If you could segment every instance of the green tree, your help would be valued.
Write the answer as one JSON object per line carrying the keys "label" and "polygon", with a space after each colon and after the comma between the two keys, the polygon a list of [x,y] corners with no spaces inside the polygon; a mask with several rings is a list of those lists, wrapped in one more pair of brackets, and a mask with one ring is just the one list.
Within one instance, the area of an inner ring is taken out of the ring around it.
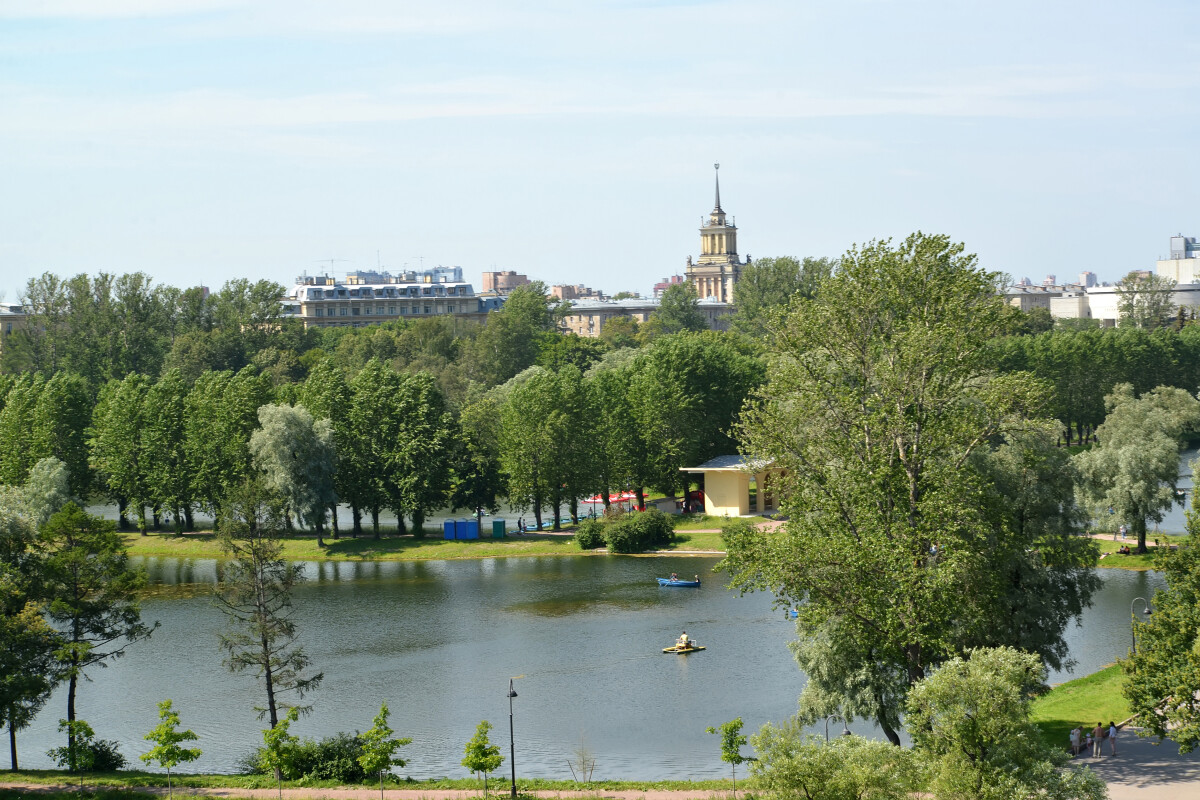
{"label": "green tree", "polygon": [[282,779],[284,771],[290,770],[298,752],[299,738],[290,733],[290,725],[298,719],[299,711],[298,707],[290,707],[284,718],[272,723],[271,727],[263,731],[264,747],[262,754],[262,764],[272,770],[276,780],[280,798],[282,799]]}
{"label": "green tree", "polygon": [[747,743],[747,737],[741,734],[743,723],[742,719],[738,717],[717,727],[707,727],[705,732],[721,736],[721,760],[731,765],[731,771],[734,795],[736,798],[736,767],[748,759],[741,754],[741,747]]}
{"label": "green tree", "polygon": [[331,422],[327,420],[315,421],[304,407],[268,404],[261,407],[258,412],[261,427],[251,435],[250,449],[254,463],[260,474],[265,488],[276,495],[290,511],[299,515],[316,529],[318,546],[324,547],[324,523],[328,507],[336,502],[334,486],[335,455]]}
{"label": "green tree", "polygon": [[894,747],[884,742],[856,736],[839,737],[828,744],[820,737],[804,734],[805,722],[793,719],[780,725],[768,724],[750,739],[759,757],[749,766],[757,793],[771,800],[864,800],[908,800],[920,786],[918,768],[910,750]]}
{"label": "green tree", "polygon": [[1068,757],[1062,750],[1047,745],[1029,718],[1029,705],[1033,692],[1044,680],[1045,670],[1038,656],[1008,648],[970,650],[967,658],[952,658],[911,689],[908,705],[908,724],[918,756],[925,761],[930,777],[930,788],[939,800],[1005,800],[1016,797],[1042,797],[1060,800],[1100,800],[1108,796],[1104,782],[1089,769],[1062,769]]}
{"label": "green tree", "polygon": [[650,314],[647,320],[639,329],[639,335],[645,343],[661,336],[688,331],[696,332],[709,330],[708,321],[698,307],[698,300],[695,288],[691,282],[670,285],[660,296],[658,308]]}
{"label": "green tree", "polygon": [[[354,490],[355,482],[352,461],[343,454],[349,449],[348,430],[351,393],[344,376],[331,359],[324,358],[313,365],[305,382],[299,391],[298,400],[317,420],[328,419],[332,427],[335,460],[334,491],[341,498],[347,498]],[[333,536],[336,540],[340,535],[336,500],[329,507]]]}
{"label": "green tree", "polygon": [[[740,590],[769,589],[783,602],[799,607],[797,655],[823,653],[822,681],[810,679],[804,694],[852,714],[866,707],[891,741],[899,743],[897,727],[903,696],[930,668],[970,646],[998,617],[1014,590],[1011,582],[986,580],[993,569],[1011,566],[1019,548],[1010,521],[997,514],[975,457],[999,437],[1039,417],[1047,388],[1027,374],[991,375],[990,339],[1004,330],[1005,305],[996,291],[998,276],[981,271],[959,243],[918,233],[896,246],[886,240],[850,250],[814,300],[795,299],[772,344],[770,382],[757,395],[737,427],[744,454],[779,468],[782,509],[789,517],[783,532],[769,536],[743,525],[725,535],[728,555],[722,564]],[[1037,581],[1025,600],[1038,606],[1040,593],[1076,592],[1079,586]],[[1022,562],[1022,569],[1041,569],[1034,558]],[[1063,630],[1047,629],[1045,637],[1058,641]]]}
{"label": "green tree", "polygon": [[644,440],[642,446],[629,448],[637,457],[629,469],[638,493],[638,505],[644,505],[643,486],[648,484],[669,494],[680,488],[683,481],[680,467],[697,465],[719,455],[728,455],[738,447],[730,431],[745,400],[764,378],[764,365],[758,355],[724,334],[707,331],[661,337],[639,352],[630,367],[629,394],[637,435]]}
{"label": "green tree", "polygon": [[135,511],[141,535],[147,534],[146,507],[152,500],[145,462],[147,453],[143,437],[146,431],[146,419],[143,408],[151,384],[146,377],[139,374],[131,374],[116,384],[105,404],[97,404],[91,442],[92,461],[111,492]]}
{"label": "green tree", "polygon": [[295,585],[303,580],[303,565],[290,563],[282,559],[281,513],[268,502],[267,493],[252,481],[231,492],[222,516],[226,521],[221,530],[221,548],[227,559],[217,591],[217,601],[228,622],[227,630],[218,639],[226,655],[223,663],[231,672],[238,673],[249,670],[263,682],[267,702],[264,707],[255,707],[260,719],[267,716],[273,729],[279,723],[279,707],[308,711],[308,707],[294,706],[283,699],[293,694],[300,699],[321,684],[323,673],[305,676],[311,661],[297,643],[298,633],[293,617],[292,593]]}
{"label": "green tree", "polygon": [[1105,399],[1109,414],[1096,432],[1099,445],[1075,455],[1074,462],[1081,475],[1079,499],[1099,516],[1111,507],[1117,519],[1128,523],[1138,542],[1136,552],[1145,553],[1147,520],[1160,521],[1175,500],[1184,435],[1200,426],[1200,401],[1182,389],[1160,387],[1137,398],[1129,384],[1121,384]]}
{"label": "green tree", "polygon": [[547,295],[546,286],[539,280],[519,287],[509,294],[501,310],[489,313],[485,324],[471,345],[469,357],[472,377],[490,386],[501,384],[536,363],[544,343],[555,334],[558,324],[569,305],[552,301]]}
{"label": "green tree", "polygon": [[598,337],[603,342],[611,349],[638,347],[639,340],[639,325],[633,317],[626,315],[619,315],[607,319],[603,321]]}
{"label": "green tree", "polygon": [[834,259],[805,257],[802,261],[790,256],[773,258],[760,258],[743,267],[733,290],[733,304],[735,311],[732,317],[732,329],[757,338],[766,335],[771,315],[786,306],[796,296],[808,299],[815,297],[820,282],[831,275],[836,264]]}
{"label": "green tree", "polygon": [[1188,538],[1174,551],[1164,547],[1156,555],[1156,566],[1165,574],[1167,589],[1156,592],[1153,599],[1153,613],[1148,620],[1134,624],[1136,651],[1120,664],[1126,676],[1123,691],[1135,716],[1135,724],[1161,740],[1169,735],[1183,753],[1194,751],[1200,744],[1200,639],[1200,522],[1196,510],[1188,511]]}
{"label": "green tree", "polygon": [[78,375],[61,372],[51,377],[44,385],[33,410],[31,451],[35,459],[53,456],[67,466],[72,494],[85,499],[91,495],[91,487],[87,433],[94,401],[86,380]]}
{"label": "green tree", "polygon": [[171,369],[164,373],[156,383],[147,390],[144,403],[144,416],[142,469],[150,501],[155,510],[172,513],[176,531],[194,530],[193,509],[193,485],[187,447],[187,423],[185,418],[188,390],[179,369]]}
{"label": "green tree", "polygon": [[5,404],[0,413],[0,483],[15,486],[23,484],[37,457],[33,444],[34,418],[38,401],[42,393],[45,382],[40,375],[22,375],[10,389],[6,396]]}
{"label": "green tree", "polygon": [[393,729],[387,724],[389,712],[385,702],[373,721],[373,726],[361,736],[362,752],[357,759],[366,774],[377,774],[380,782],[381,800],[383,796],[383,774],[393,766],[404,766],[406,762],[395,754],[399,747],[412,743],[410,738],[395,738]]}
{"label": "green tree", "polygon": [[[148,638],[159,623],[149,626],[142,622],[139,599],[147,581],[145,571],[130,565],[124,544],[111,522],[87,513],[73,503],[69,503],[43,526],[40,539],[45,553],[42,569],[46,595],[51,598],[47,614],[62,632],[63,644],[58,655],[67,684],[67,722],[76,723],[76,692],[78,684],[90,669],[122,656],[131,644]],[[69,732],[69,748],[77,747],[73,735]]]}
{"label": "green tree", "polygon": [[489,734],[493,727],[491,723],[485,720],[478,724],[475,734],[465,745],[465,755],[461,762],[462,766],[474,773],[482,776],[484,787],[484,797],[488,797],[487,782],[488,775],[500,767],[504,759],[498,746],[491,744]]}
{"label": "green tree", "polygon": [[1141,328],[1157,328],[1169,325],[1171,315],[1174,310],[1173,292],[1176,284],[1175,280],[1163,276],[1132,271],[1116,284],[1116,290],[1120,320],[1120,325]]}
{"label": "green tree", "polygon": [[169,796],[173,798],[173,789],[171,783],[171,768],[183,763],[188,763],[200,757],[202,751],[198,748],[183,747],[183,743],[198,740],[198,736],[191,730],[178,730],[180,723],[179,713],[172,709],[172,701],[168,699],[158,703],[160,723],[142,738],[154,742],[154,747],[146,753],[139,755],[140,759],[148,764],[156,762],[167,771]]}
{"label": "green tree", "polygon": [[477,384],[460,411],[459,420],[459,434],[454,452],[454,476],[451,497],[452,509],[469,508],[481,522],[484,510],[494,513],[499,509],[497,497],[503,493],[504,488],[500,467],[499,446],[500,424],[500,404],[494,396],[482,393]]}

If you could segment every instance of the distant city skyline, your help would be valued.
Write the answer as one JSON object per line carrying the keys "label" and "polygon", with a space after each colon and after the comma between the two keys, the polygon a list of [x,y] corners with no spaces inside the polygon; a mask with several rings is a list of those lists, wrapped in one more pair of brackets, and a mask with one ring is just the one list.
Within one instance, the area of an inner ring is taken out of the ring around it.
{"label": "distant city skyline", "polygon": [[14,303],[31,276],[143,271],[165,285],[218,287],[231,278],[271,279],[288,286],[303,272],[460,266],[473,285],[485,271],[512,270],[546,282],[643,293],[700,254],[699,226],[713,205],[713,162],[721,162],[721,206],[738,224],[738,251],[743,256],[838,256],[853,244],[920,231],[948,234],[979,256],[981,266],[1039,283],[1049,273],[1068,281],[1088,270],[1107,283],[1166,256],[1171,235],[1200,236],[1200,178],[1195,151],[1200,73],[1200,8],[1182,0],[982,4],[915,0],[689,2],[685,0],[471,0],[455,3],[343,0],[337,4],[273,0],[5,0],[0,18],[0,294]]}

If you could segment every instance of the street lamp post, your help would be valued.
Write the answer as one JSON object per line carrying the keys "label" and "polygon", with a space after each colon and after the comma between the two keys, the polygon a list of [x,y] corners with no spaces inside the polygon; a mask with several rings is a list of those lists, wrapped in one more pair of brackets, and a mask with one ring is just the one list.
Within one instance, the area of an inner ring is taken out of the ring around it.
{"label": "street lamp post", "polygon": [[843,723],[843,730],[841,734],[843,736],[850,736],[851,732],[848,728],[848,722],[844,716],[837,714],[833,714],[825,717],[825,739],[827,744],[829,741],[829,721],[832,719],[840,719]]}
{"label": "street lamp post", "polygon": [[1131,601],[1130,613],[1131,611],[1131,636],[1132,652],[1135,656],[1137,652],[1135,624],[1137,620],[1134,609],[1134,604],[1141,600],[1143,605],[1143,609],[1142,613],[1149,615],[1152,613],[1152,609],[1148,601],[1144,597],[1134,597]]}
{"label": "street lamp post", "polygon": [[513,698],[518,696],[513,687],[513,680],[510,678],[510,686],[507,695],[509,699],[510,709],[510,762],[512,779],[511,788],[511,796],[512,800],[516,800],[517,796],[517,790],[515,772],[515,749],[513,721]]}

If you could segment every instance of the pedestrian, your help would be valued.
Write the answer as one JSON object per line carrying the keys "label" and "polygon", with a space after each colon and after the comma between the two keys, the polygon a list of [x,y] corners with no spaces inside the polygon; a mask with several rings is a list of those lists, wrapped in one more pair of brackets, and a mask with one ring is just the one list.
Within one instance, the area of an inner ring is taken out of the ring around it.
{"label": "pedestrian", "polygon": [[1121,524],[1119,528],[1120,537],[1123,541],[1126,537],[1128,528],[1125,524]]}
{"label": "pedestrian", "polygon": [[1113,721],[1110,721],[1108,731],[1108,739],[1110,746],[1110,754],[1115,757],[1116,754],[1116,740],[1118,729]]}
{"label": "pedestrian", "polygon": [[1096,726],[1092,731],[1089,738],[1093,745],[1092,753],[1094,758],[1098,758],[1102,757],[1102,740],[1105,730],[1101,722],[1097,722]]}
{"label": "pedestrian", "polygon": [[1082,725],[1077,725],[1070,733],[1070,740],[1072,756],[1078,756],[1082,749],[1082,742],[1083,738]]}

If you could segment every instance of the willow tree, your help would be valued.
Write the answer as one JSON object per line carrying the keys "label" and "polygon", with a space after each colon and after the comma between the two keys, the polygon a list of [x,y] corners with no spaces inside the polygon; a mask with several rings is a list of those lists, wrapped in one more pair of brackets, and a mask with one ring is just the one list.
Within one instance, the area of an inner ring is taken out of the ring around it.
{"label": "willow tree", "polygon": [[[1051,565],[1036,556],[1042,539],[1060,543],[1072,531],[1043,526],[1019,527],[996,500],[997,480],[983,467],[995,442],[1042,416],[1049,390],[1029,374],[992,375],[988,340],[1004,332],[1007,318],[996,274],[979,270],[975,257],[945,237],[916,233],[897,246],[881,240],[850,250],[812,299],[796,297],[773,331],[769,380],[744,411],[737,432],[745,455],[770,461],[781,470],[781,506],[790,519],[778,533],[765,533],[746,525],[728,531],[725,567],[740,590],[766,589],[799,608],[795,654],[810,678],[800,704],[809,717],[836,712],[873,718],[896,744],[904,697],[930,667],[977,644],[1021,644],[1022,626],[993,626],[1017,604],[1039,607],[1043,597],[1072,592],[1085,604],[1092,586],[1082,579],[1094,551],[1069,551],[1074,569],[1054,580],[1042,579]],[[1047,615],[1038,646],[1050,652],[1062,634],[1063,615]],[[1062,503],[1071,503],[1070,489],[1059,487]]]}

